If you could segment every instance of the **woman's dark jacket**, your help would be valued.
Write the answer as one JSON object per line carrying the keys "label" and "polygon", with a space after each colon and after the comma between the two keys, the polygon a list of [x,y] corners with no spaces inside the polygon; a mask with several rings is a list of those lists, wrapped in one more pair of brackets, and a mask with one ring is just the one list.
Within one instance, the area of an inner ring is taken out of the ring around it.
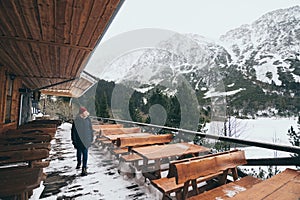
{"label": "woman's dark jacket", "polygon": [[72,142],[75,148],[79,148],[81,149],[88,148],[90,147],[92,142],[93,142],[93,132],[92,125],[91,121],[89,117],[85,118],[85,119],[80,117],[80,115],[77,115],[72,125],[71,134],[71,136]]}

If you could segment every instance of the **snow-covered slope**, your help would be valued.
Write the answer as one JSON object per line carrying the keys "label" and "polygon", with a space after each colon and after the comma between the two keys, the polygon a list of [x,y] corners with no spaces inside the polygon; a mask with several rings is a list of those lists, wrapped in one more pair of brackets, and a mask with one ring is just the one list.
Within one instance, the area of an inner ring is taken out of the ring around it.
{"label": "snow-covered slope", "polygon": [[[237,64],[240,70],[242,70],[249,75],[249,71],[253,69],[256,71],[256,76],[258,80],[269,83],[273,80],[278,86],[282,83],[278,74],[279,67],[285,72],[289,72],[293,75],[297,82],[299,82],[299,74],[292,73],[295,69],[295,67],[291,67],[291,60],[299,60],[300,46],[300,5],[286,9],[275,10],[264,15],[255,21],[250,25],[244,25],[236,29],[228,31],[227,33],[220,38],[222,44],[232,56],[233,60],[232,64]],[[269,78],[265,75],[269,72]]]}

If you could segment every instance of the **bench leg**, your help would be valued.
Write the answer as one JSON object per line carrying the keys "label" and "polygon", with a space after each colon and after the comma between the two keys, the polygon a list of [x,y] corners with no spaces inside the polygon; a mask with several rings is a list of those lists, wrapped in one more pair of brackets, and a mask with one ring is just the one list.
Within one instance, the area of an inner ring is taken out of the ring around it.
{"label": "bench leg", "polygon": [[188,181],[184,183],[184,185],[182,193],[182,198],[180,199],[184,200],[187,199],[188,194],[188,190],[190,183],[190,181]]}
{"label": "bench leg", "polygon": [[167,194],[163,194],[162,200],[170,200],[170,199]]}
{"label": "bench leg", "polygon": [[197,183],[197,181],[196,180],[192,180],[192,184],[193,190],[195,193],[195,195],[199,194]]}
{"label": "bench leg", "polygon": [[219,184],[221,185],[226,184],[227,180],[228,171],[230,171],[228,169],[224,171],[219,180]]}
{"label": "bench leg", "polygon": [[231,168],[232,175],[235,182],[238,178],[238,175],[237,168]]}
{"label": "bench leg", "polygon": [[176,191],[176,198],[177,200],[181,200],[182,198],[182,191]]}
{"label": "bench leg", "polygon": [[161,173],[160,168],[161,164],[160,159],[156,160],[155,161],[155,171],[154,174],[158,177],[156,178],[161,178]]}

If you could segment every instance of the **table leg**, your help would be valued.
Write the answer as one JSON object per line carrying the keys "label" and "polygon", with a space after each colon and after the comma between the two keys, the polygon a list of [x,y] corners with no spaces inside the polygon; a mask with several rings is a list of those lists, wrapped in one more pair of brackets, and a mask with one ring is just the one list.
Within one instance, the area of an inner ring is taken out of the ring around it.
{"label": "table leg", "polygon": [[156,177],[159,178],[161,178],[161,169],[160,171],[161,164],[160,159],[156,159],[155,162],[155,172],[154,172]]}

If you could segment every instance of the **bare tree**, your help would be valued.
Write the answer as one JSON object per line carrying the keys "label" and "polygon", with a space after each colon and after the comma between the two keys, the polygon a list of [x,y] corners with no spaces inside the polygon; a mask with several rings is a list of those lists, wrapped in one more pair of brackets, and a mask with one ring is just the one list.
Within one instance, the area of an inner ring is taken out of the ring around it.
{"label": "bare tree", "polygon": [[59,97],[53,96],[47,95],[49,96],[45,96],[41,99],[39,107],[42,108],[42,111],[44,115],[48,115],[52,118],[60,119],[64,121],[70,121],[68,120],[72,119],[72,110],[70,104],[70,98],[63,97]]}

